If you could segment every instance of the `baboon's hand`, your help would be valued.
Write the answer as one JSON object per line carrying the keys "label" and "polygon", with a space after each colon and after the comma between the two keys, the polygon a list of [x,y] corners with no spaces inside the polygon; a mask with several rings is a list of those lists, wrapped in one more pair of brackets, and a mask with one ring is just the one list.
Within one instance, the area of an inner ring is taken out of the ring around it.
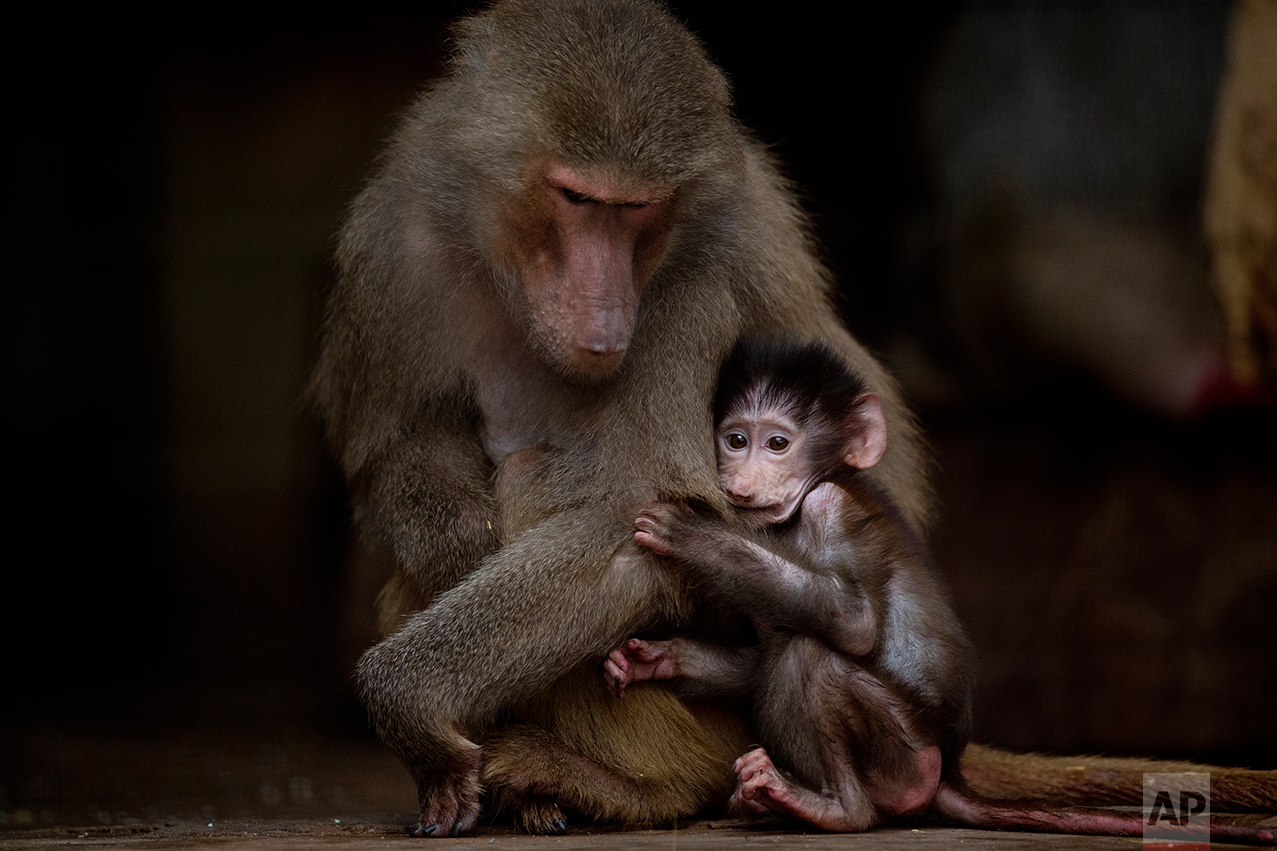
{"label": "baboon's hand", "polygon": [[694,533],[697,515],[686,505],[657,502],[652,502],[642,509],[635,521],[635,542],[659,555],[678,558],[683,553],[684,545]]}
{"label": "baboon's hand", "polygon": [[474,749],[471,764],[453,773],[435,774],[418,782],[420,809],[420,821],[407,829],[412,836],[439,838],[458,836],[474,830],[480,810],[479,793],[480,750]]}

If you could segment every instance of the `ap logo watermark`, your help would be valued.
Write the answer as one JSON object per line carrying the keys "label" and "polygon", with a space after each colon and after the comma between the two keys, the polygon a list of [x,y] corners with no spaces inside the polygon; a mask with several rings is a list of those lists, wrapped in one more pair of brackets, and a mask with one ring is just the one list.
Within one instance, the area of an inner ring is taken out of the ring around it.
{"label": "ap logo watermark", "polygon": [[1151,773],[1143,775],[1143,842],[1168,842],[1169,841],[1208,843],[1210,824],[1210,775],[1206,773]]}

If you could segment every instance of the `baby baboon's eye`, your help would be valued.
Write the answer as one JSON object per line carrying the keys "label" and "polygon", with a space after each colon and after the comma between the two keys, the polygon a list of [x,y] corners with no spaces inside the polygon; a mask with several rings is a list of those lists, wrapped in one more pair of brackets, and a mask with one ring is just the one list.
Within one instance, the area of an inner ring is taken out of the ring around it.
{"label": "baby baboon's eye", "polygon": [[725,441],[729,448],[735,450],[740,450],[745,448],[748,444],[747,438],[742,434],[738,432],[727,434]]}
{"label": "baby baboon's eye", "polygon": [[783,452],[788,446],[790,441],[783,436],[775,435],[768,439],[766,444],[767,448],[774,452]]}

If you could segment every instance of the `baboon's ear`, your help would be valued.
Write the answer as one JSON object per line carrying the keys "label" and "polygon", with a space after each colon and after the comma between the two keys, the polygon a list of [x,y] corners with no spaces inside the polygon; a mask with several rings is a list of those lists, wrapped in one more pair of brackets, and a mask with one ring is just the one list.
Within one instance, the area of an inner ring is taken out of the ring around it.
{"label": "baboon's ear", "polygon": [[844,453],[844,462],[850,466],[859,469],[865,469],[873,466],[881,459],[886,447],[886,429],[879,398],[876,394],[868,393],[857,398],[845,417],[843,426],[845,434]]}

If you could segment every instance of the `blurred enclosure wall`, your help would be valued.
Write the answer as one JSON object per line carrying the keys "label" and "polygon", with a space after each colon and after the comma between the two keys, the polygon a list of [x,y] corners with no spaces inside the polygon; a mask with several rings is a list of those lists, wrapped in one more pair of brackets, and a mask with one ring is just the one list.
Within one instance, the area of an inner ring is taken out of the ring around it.
{"label": "blurred enclosure wall", "polygon": [[[1229,5],[1203,2],[954,4],[930,15],[888,4],[860,29],[799,7],[745,15],[736,4],[673,3],[735,82],[740,116],[778,151],[808,204],[850,326],[890,362],[919,408],[936,450],[941,517],[933,543],[982,655],[977,738],[1020,748],[1160,752],[1277,765],[1277,640],[1270,621],[1277,592],[1277,423],[1270,397],[1242,392],[1224,374],[1220,311],[1209,285],[1201,221],[1203,168],[1224,61]],[[194,26],[139,20],[34,20],[8,64],[5,385],[11,564],[1,606],[11,718],[80,723],[233,715],[362,724],[349,692],[349,665],[367,640],[372,584],[346,570],[348,516],[343,487],[301,396],[316,342],[342,208],[358,190],[398,112],[440,64],[447,22],[465,4],[370,7],[353,16],[223,18]]]}

